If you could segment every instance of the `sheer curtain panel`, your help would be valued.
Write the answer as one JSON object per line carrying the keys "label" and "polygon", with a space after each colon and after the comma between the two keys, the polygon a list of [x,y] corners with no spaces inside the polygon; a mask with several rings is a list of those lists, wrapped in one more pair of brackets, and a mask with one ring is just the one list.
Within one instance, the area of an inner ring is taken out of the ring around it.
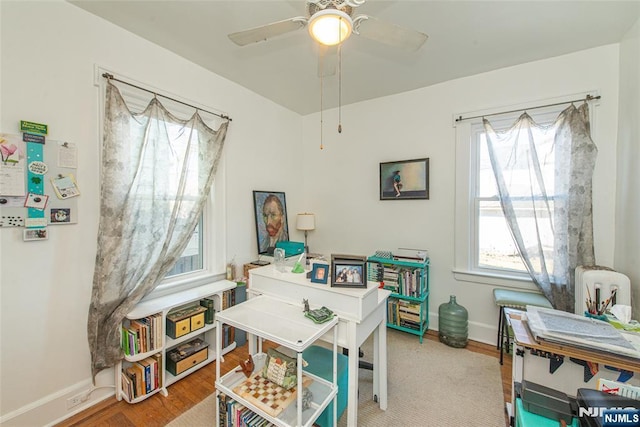
{"label": "sheer curtain panel", "polygon": [[519,253],[532,279],[556,309],[574,312],[575,268],[579,265],[594,265],[592,206],[592,176],[598,150],[590,136],[589,112],[587,102],[577,108],[572,104],[561,113],[551,126],[540,126],[526,112],[506,131],[496,132],[487,118],[483,120],[487,138],[487,146],[503,213]]}
{"label": "sheer curtain panel", "polygon": [[92,361],[93,378],[101,370],[115,365],[123,357],[120,345],[120,327],[125,316],[140,300],[154,289],[180,256],[189,241],[201,215],[212,185],[226,136],[228,120],[224,121],[216,131],[205,124],[197,111],[186,121],[175,117],[154,97],[142,113],[132,113],[127,107],[117,87],[107,80],[102,160],[101,205],[92,295],[88,319],[88,338]]}

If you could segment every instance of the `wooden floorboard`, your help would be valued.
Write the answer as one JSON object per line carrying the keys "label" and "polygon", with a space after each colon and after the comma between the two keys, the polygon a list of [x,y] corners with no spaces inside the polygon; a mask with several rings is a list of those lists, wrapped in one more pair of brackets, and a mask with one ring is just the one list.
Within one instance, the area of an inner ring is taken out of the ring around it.
{"label": "wooden floorboard", "polygon": [[[117,401],[114,397],[107,399],[80,413],[60,423],[55,427],[159,427],[164,426],[214,392],[215,372],[215,363],[211,363],[168,387],[168,397],[163,396],[159,393],[137,404],[129,404],[124,401]],[[247,344],[224,356],[225,360],[221,365],[221,370],[223,374],[237,367],[240,361],[248,357]],[[504,402],[510,401],[511,393],[511,357],[507,354],[501,367],[501,374]],[[496,358],[496,364],[499,364],[499,353],[495,346],[473,341],[468,341],[467,350],[491,356]],[[437,331],[427,331],[426,339],[438,341]],[[505,426],[509,425],[505,414]],[[270,348],[268,342],[264,348]]]}

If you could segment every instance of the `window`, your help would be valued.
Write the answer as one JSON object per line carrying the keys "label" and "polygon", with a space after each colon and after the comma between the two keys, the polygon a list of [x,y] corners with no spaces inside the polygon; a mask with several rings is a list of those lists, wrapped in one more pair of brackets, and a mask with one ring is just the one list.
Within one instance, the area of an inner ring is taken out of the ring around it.
{"label": "window", "polygon": [[179,275],[200,272],[204,269],[203,232],[203,218],[201,217],[188,244],[183,253],[176,263],[174,267],[164,276],[168,278]]}
{"label": "window", "polygon": [[[171,292],[178,287],[196,285],[212,280],[213,276],[224,274],[225,263],[224,248],[225,229],[223,221],[224,215],[223,195],[224,185],[224,162],[221,161],[212,187],[211,194],[204,209],[203,213],[185,250],[172,269],[165,275],[165,279],[151,295],[156,296]],[[135,113],[144,110],[154,94],[115,82],[129,109]],[[193,115],[195,109],[164,98],[160,98],[163,105],[175,116],[184,119],[188,118]],[[178,176],[179,172],[172,169],[172,164],[166,159],[159,159],[166,162],[167,177],[165,185],[178,185],[178,180],[171,177]],[[215,129],[219,126],[219,118],[204,112],[200,112],[201,117],[211,127]],[[179,141],[188,139],[186,135],[179,135],[180,127],[166,122],[163,126],[169,125],[168,132],[177,136]],[[197,188],[191,180],[197,179],[197,172],[187,177],[186,192],[188,193],[190,187]],[[202,109],[210,109],[203,105]],[[187,101],[190,105],[194,103]]]}
{"label": "window", "polygon": [[[456,207],[455,272],[458,279],[500,284],[494,280],[481,278],[503,278],[511,280],[531,281],[526,269],[519,254],[502,211],[488,150],[486,134],[480,118],[456,124],[457,139],[456,152]],[[555,148],[552,135],[545,135],[544,142],[535,147],[542,164],[541,172],[545,177],[545,182],[553,182],[555,166]],[[520,225],[524,233],[541,233],[544,251],[553,251],[554,244],[550,221],[547,229],[536,229],[532,215],[530,224],[526,217]],[[515,209],[533,210],[524,203],[518,208],[517,199],[518,195],[526,196],[529,188],[529,178],[526,173],[518,168],[518,158],[514,156],[515,171],[509,175],[505,179],[522,181],[522,194],[511,194],[516,198]],[[545,125],[552,124],[566,105],[529,113],[538,124]],[[520,113],[489,118],[496,132],[505,130],[512,125]],[[551,212],[554,208],[553,203],[558,195],[550,194],[552,201]],[[553,193],[553,187],[547,190]]]}

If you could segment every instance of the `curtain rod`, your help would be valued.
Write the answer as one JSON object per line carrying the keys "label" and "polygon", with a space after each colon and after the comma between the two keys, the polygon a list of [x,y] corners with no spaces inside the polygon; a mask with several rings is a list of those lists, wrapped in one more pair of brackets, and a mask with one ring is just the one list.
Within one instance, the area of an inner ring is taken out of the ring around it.
{"label": "curtain rod", "polygon": [[111,74],[107,73],[103,73],[102,76],[103,77],[110,80],[114,80],[147,92],[151,93],[155,96],[160,96],[170,100],[187,106],[195,109],[201,111],[214,115],[226,120],[233,121],[230,117],[226,115],[212,112],[192,105],[165,95],[161,94],[155,92],[150,90],[122,80],[116,78]]}
{"label": "curtain rod", "polygon": [[593,96],[588,93],[584,99],[580,99],[562,102],[531,107],[513,110],[482,115],[470,117],[464,117],[460,116],[454,121],[458,122],[460,121],[486,117],[491,116],[511,113],[516,112],[542,108],[546,107],[555,106],[572,103],[580,101],[589,101],[601,99],[601,95]]}

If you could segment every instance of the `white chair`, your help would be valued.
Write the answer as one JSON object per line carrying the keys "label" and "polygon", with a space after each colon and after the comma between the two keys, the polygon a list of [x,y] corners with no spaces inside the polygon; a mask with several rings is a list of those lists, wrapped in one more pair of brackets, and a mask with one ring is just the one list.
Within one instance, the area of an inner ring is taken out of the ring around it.
{"label": "white chair", "polygon": [[630,281],[628,277],[607,267],[597,266],[578,266],[575,271],[575,314],[583,314],[587,309],[587,298],[590,296],[594,302],[596,299],[596,288],[600,288],[600,306],[610,297],[614,289],[616,289],[615,300],[609,304],[609,308],[615,304],[631,305],[630,285]]}

